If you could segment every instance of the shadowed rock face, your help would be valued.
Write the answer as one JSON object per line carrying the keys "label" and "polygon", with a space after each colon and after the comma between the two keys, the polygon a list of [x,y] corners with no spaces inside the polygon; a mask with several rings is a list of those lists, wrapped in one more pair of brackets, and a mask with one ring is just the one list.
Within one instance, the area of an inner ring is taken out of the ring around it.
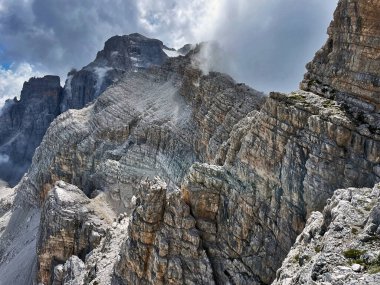
{"label": "shadowed rock face", "polygon": [[26,171],[30,164],[35,150],[40,143],[47,129],[51,123],[59,113],[59,105],[62,89],[60,85],[60,78],[57,76],[46,76],[42,78],[32,78],[27,82],[25,82],[21,93],[20,100],[8,100],[0,113],[0,178],[7,181],[12,185],[15,185]]}
{"label": "shadowed rock face", "polygon": [[[329,37],[324,47],[318,51],[313,61],[307,65],[308,71],[300,87],[305,90],[314,92],[329,98],[334,98],[339,101],[344,103],[356,117],[368,124],[379,127],[380,121],[378,113],[380,109],[380,77],[379,73],[380,67],[380,51],[379,47],[380,37],[380,24],[379,20],[380,10],[380,5],[378,0],[363,1],[359,0],[346,0],[340,1],[334,15],[334,19],[331,24],[328,30]],[[368,113],[377,113],[370,116]],[[363,117],[363,112],[368,114]]]}

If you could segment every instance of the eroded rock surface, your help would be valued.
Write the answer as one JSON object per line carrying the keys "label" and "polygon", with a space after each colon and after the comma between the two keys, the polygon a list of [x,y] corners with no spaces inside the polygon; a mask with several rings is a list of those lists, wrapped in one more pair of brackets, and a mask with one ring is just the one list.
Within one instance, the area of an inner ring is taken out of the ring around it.
{"label": "eroded rock surface", "polygon": [[99,245],[101,239],[104,235],[112,217],[113,212],[107,209],[105,204],[100,204],[96,199],[92,200],[86,197],[83,191],[74,186],[59,181],[49,193],[42,209],[37,247],[38,261],[38,281],[44,284],[51,284],[52,277],[58,269],[53,269],[56,265],[61,264],[68,260],[72,255],[76,255],[84,261],[86,255]]}
{"label": "eroded rock surface", "polygon": [[378,185],[373,188],[352,188],[336,190],[333,196],[329,201],[323,212],[313,212],[307,222],[305,229],[298,237],[295,243],[277,274],[277,278],[273,285],[308,284],[380,284],[380,204],[379,200],[380,194],[380,189]]}
{"label": "eroded rock surface", "polygon": [[126,72],[142,70],[152,66],[159,66],[163,64],[168,57],[164,50],[166,48],[161,41],[148,38],[136,33],[128,35],[120,36],[115,36],[106,41],[104,49],[98,52],[94,61],[79,71],[74,70],[69,73],[66,82],[63,94],[63,98],[60,104],[60,111],[63,112],[69,109],[80,109],[96,98],[110,85],[121,77]]}
{"label": "eroded rock surface", "polygon": [[[122,212],[129,207],[130,200],[139,181],[144,177],[153,177],[157,175],[164,178],[170,188],[178,187],[192,163],[198,160],[207,161],[214,159],[225,138],[239,120],[251,111],[259,109],[265,100],[264,95],[244,85],[237,84],[228,76],[218,73],[212,73],[203,77],[200,71],[192,67],[190,57],[174,58],[161,68],[128,74],[116,84],[109,88],[91,105],[80,110],[70,110],[58,117],[49,129],[40,147],[36,152],[28,178],[21,183],[19,194],[27,196],[27,200],[37,205],[43,201],[54,183],[61,179],[78,186],[89,196],[96,190],[106,191],[118,211]],[[187,88],[191,83],[193,88]]]}
{"label": "eroded rock surface", "polygon": [[58,76],[46,76],[42,78],[32,78],[25,83],[19,100],[8,100],[0,113],[0,178],[13,185],[17,184],[30,165],[33,156],[51,122],[60,114],[70,109],[80,109],[98,97],[107,87],[116,82],[128,72],[135,72],[154,66],[161,66],[169,57],[166,52],[171,51],[159,40],[147,38],[139,34],[131,34],[123,36],[114,36],[106,42],[103,50],[99,51],[94,61],[79,71],[73,70],[69,72],[64,88],[60,87],[60,80]]}
{"label": "eroded rock surface", "polygon": [[181,194],[177,191],[167,195],[165,183],[157,179],[154,183],[150,182],[143,183],[141,191],[136,200],[137,205],[133,212],[129,223],[127,239],[120,251],[120,259],[116,267],[116,274],[122,284],[213,284],[212,268],[205,251],[202,247],[198,231],[195,226],[195,221],[190,212],[190,208],[179,198]]}
{"label": "eroded rock surface", "polygon": [[318,51],[313,61],[307,65],[308,72],[306,73],[305,78],[301,85],[302,89],[314,92],[328,98],[334,98],[346,105],[351,111],[356,118],[366,124],[379,128],[380,120],[379,114],[380,102],[380,78],[379,74],[380,66],[380,52],[379,48],[380,32],[380,24],[379,20],[380,10],[380,4],[378,0],[363,1],[359,0],[340,0],[334,15],[334,19],[328,30],[329,38],[323,48]]}

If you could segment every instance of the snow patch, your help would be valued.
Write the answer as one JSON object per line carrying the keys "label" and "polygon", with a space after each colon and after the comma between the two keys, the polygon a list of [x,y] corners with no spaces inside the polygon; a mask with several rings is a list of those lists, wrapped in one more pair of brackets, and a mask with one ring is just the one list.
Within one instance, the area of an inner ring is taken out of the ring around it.
{"label": "snow patch", "polygon": [[143,64],[139,64],[143,61],[140,58],[132,56],[130,56],[130,59],[134,68],[132,68],[133,73],[134,72],[138,72],[140,67],[141,68],[145,66]]}
{"label": "snow patch", "polygon": [[111,53],[111,57],[114,57],[118,55],[120,53],[118,51],[114,51],[112,52]]}
{"label": "snow patch", "polygon": [[163,50],[168,57],[177,57],[181,55],[178,51],[174,50],[164,49]]}

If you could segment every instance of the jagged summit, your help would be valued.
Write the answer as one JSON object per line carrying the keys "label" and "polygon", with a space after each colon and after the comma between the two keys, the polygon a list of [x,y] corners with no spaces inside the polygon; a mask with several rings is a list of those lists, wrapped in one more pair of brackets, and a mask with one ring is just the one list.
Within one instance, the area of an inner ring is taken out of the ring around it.
{"label": "jagged summit", "polygon": [[137,33],[134,33],[129,35],[117,36],[112,37],[106,41],[103,50],[99,51],[94,61],[83,68],[79,71],[70,72],[66,81],[61,106],[61,112],[71,109],[80,109],[96,98],[109,86],[114,82],[118,80],[127,72],[135,72],[149,68],[153,66],[160,66],[170,57],[184,54],[185,50],[180,53],[173,49],[168,48],[159,40],[149,38]]}
{"label": "jagged summit", "polygon": [[0,179],[7,180],[13,187],[26,171],[31,162],[35,150],[39,145],[46,130],[50,124],[59,113],[59,104],[62,92],[62,88],[60,85],[60,78],[57,76],[48,75],[41,78],[32,78],[27,82],[24,83],[21,93],[20,99],[8,100],[2,110],[0,114]]}
{"label": "jagged summit", "polygon": [[128,35],[112,37],[105,42],[104,50],[98,52],[95,61],[87,67],[96,66],[108,66],[116,69],[129,70],[131,69],[146,68],[153,65],[160,66],[168,57],[163,50],[164,44],[159,40],[155,39],[151,39],[137,33]]}

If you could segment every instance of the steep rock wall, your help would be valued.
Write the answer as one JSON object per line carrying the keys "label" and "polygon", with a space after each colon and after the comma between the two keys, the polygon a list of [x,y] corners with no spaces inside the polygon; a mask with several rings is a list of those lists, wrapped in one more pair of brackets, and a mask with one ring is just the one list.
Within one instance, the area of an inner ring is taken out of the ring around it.
{"label": "steep rock wall", "polygon": [[278,271],[274,285],[287,284],[329,284],[378,284],[380,280],[380,256],[379,245],[380,223],[379,184],[373,188],[352,188],[336,190],[333,196],[322,212],[313,212],[308,221],[304,230],[298,237],[282,266]]}
{"label": "steep rock wall", "polygon": [[[54,182],[61,179],[78,186],[88,195],[98,189],[106,191],[115,202],[115,207],[127,208],[135,185],[142,177],[159,175],[165,179],[171,189],[178,187],[191,164],[196,161],[212,160],[220,147],[223,139],[238,121],[251,111],[259,108],[265,100],[263,94],[244,86],[238,85],[229,77],[216,73],[204,77],[198,72],[191,72],[192,68],[188,63],[190,59],[181,57],[176,59],[159,69],[154,69],[143,72],[129,74],[107,90],[94,104],[77,111],[71,110],[58,117],[49,129],[41,145],[37,150],[29,175],[20,186],[20,195],[27,195],[29,201],[37,204],[41,203]],[[184,97],[183,81],[192,80],[194,85],[191,91],[195,96]],[[185,60],[185,65],[179,67],[175,64]],[[188,73],[197,74],[196,78],[188,77]],[[190,70],[178,72],[178,68]]]}
{"label": "steep rock wall", "polygon": [[[326,97],[332,98],[333,97],[347,105],[357,117],[368,124],[379,126],[380,121],[378,113],[380,106],[380,78],[379,74],[380,66],[380,51],[379,47],[380,35],[380,24],[379,20],[380,10],[380,2],[377,0],[363,1],[359,0],[341,0],[338,4],[333,20],[328,30],[329,38],[323,48],[318,51],[313,61],[307,65],[308,71],[300,87],[305,90],[314,92]],[[363,117],[363,111],[368,114]],[[373,113],[370,117],[368,113]]]}
{"label": "steep rock wall", "polygon": [[41,78],[32,78],[27,82],[24,83],[20,99],[8,100],[0,113],[0,178],[14,186],[26,171],[31,162],[35,150],[41,142],[46,130],[54,119],[59,113],[59,105],[62,89],[60,85],[60,80],[58,76],[45,76]]}

